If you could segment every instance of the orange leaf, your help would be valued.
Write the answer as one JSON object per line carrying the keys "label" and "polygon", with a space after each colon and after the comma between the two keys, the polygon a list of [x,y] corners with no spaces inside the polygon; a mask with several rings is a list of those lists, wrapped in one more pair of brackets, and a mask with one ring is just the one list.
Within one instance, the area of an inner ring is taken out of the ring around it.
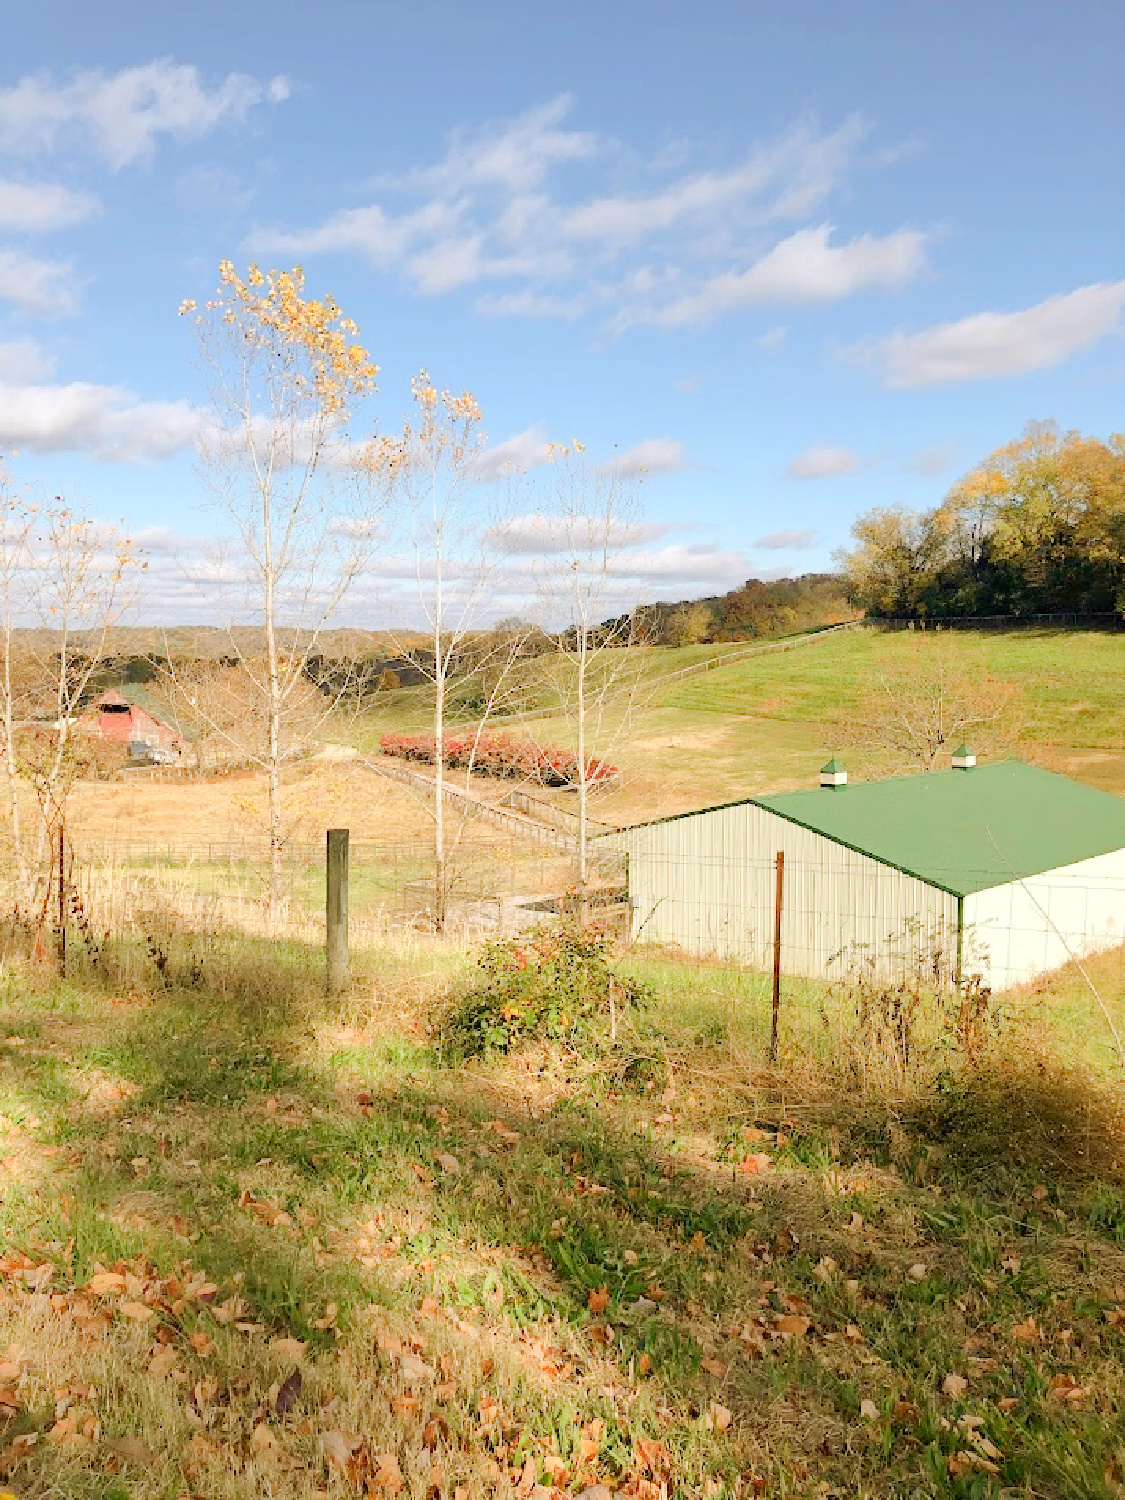
{"label": "orange leaf", "polygon": [[609,1295],[607,1287],[603,1285],[599,1288],[588,1293],[587,1304],[590,1311],[596,1315],[604,1313],[608,1305]]}

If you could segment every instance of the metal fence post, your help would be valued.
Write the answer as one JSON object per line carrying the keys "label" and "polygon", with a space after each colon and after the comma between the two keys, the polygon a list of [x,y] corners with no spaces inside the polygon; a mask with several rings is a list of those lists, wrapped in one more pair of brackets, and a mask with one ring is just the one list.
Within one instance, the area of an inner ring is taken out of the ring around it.
{"label": "metal fence post", "polygon": [[780,990],[782,914],[783,900],[784,852],[779,851],[776,856],[775,922],[774,930],[772,1008],[769,1059],[773,1064],[777,1061]]}
{"label": "metal fence post", "polygon": [[349,829],[329,829],[327,833],[326,874],[327,984],[329,995],[339,995],[346,989],[348,981],[348,907]]}
{"label": "metal fence post", "polygon": [[66,898],[65,867],[65,825],[60,821],[58,835],[58,965],[60,977],[66,978]]}

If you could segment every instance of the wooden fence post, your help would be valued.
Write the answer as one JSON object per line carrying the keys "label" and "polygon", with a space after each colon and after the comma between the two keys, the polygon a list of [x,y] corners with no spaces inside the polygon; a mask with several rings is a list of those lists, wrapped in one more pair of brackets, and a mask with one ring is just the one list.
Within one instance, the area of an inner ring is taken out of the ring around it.
{"label": "wooden fence post", "polygon": [[329,995],[338,995],[344,992],[348,983],[348,907],[349,829],[329,829],[327,833],[326,874],[327,984]]}
{"label": "wooden fence post", "polygon": [[769,1059],[771,1063],[776,1063],[778,1054],[778,1035],[780,992],[782,917],[783,899],[784,852],[780,850],[776,856],[775,921],[774,929],[772,1007]]}

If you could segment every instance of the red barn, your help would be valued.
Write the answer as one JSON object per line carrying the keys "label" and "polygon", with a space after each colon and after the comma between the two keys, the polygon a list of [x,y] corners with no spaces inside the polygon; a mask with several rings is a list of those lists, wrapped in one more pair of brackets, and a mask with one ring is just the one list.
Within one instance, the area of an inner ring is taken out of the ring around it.
{"label": "red barn", "polygon": [[179,756],[187,751],[189,745],[179,731],[159,717],[159,707],[154,703],[146,704],[140,701],[142,695],[131,687],[124,690],[110,690],[102,694],[93,706],[98,729],[104,738],[125,743],[132,755],[161,750]]}

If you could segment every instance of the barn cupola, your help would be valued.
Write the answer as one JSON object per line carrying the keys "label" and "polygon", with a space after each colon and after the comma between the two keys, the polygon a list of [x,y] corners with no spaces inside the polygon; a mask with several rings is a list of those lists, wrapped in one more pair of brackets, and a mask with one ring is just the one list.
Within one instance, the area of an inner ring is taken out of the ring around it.
{"label": "barn cupola", "polygon": [[975,767],[977,762],[975,754],[964,742],[952,752],[952,769],[963,770],[969,770]]}
{"label": "barn cupola", "polygon": [[819,775],[819,783],[821,788],[834,789],[841,789],[847,785],[848,775],[846,770],[834,756],[821,769]]}

